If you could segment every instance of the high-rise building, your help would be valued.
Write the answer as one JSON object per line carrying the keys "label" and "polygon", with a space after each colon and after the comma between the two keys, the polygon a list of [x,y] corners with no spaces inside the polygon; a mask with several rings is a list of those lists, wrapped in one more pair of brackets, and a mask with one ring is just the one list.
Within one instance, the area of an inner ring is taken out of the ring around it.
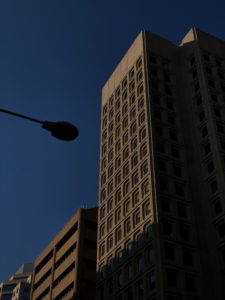
{"label": "high-rise building", "polygon": [[0,299],[3,300],[29,300],[32,275],[33,267],[33,263],[27,263],[22,265],[14,275],[8,280],[0,284]]}
{"label": "high-rise building", "polygon": [[99,217],[97,272],[97,300],[112,300],[194,300],[225,299],[225,138],[225,42],[193,27],[178,46],[163,38],[146,31],[140,33],[103,88],[102,93],[100,186],[99,197]]}
{"label": "high-rise building", "polygon": [[72,299],[76,300],[89,299],[95,299],[96,289],[96,268],[97,212],[97,208],[91,208],[89,209],[80,209],[63,228],[43,251],[35,261],[34,266],[32,285],[31,300],[51,300]]}

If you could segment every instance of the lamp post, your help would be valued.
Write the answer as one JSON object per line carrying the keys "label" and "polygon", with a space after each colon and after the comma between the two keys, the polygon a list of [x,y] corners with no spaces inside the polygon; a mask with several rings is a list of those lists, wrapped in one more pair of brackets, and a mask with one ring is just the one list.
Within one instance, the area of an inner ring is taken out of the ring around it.
{"label": "lamp post", "polygon": [[0,107],[0,112],[8,114],[24,119],[37,123],[42,124],[42,128],[47,130],[50,131],[52,136],[61,140],[66,141],[70,141],[74,140],[78,136],[79,132],[77,128],[72,124],[67,122],[61,121],[55,122],[47,121],[43,121],[33,118],[20,114],[8,110],[2,109]]}

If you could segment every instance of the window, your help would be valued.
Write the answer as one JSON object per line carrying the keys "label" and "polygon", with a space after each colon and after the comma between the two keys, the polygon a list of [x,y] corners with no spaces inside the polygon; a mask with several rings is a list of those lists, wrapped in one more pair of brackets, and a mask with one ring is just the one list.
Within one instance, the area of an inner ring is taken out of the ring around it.
{"label": "window", "polygon": [[125,88],[127,85],[127,78],[125,77],[122,82],[122,88]]}
{"label": "window", "polygon": [[167,269],[166,273],[167,281],[168,286],[176,288],[174,287],[177,287],[177,272],[174,270]]}
{"label": "window", "polygon": [[108,185],[108,194],[112,193],[113,189],[113,180],[111,180]]}
{"label": "window", "polygon": [[144,177],[148,172],[148,161],[145,161],[141,166],[141,177]]}
{"label": "window", "polygon": [[152,245],[151,245],[147,248],[146,248],[145,252],[146,256],[146,260],[149,265],[153,264],[155,261],[155,253]]}
{"label": "window", "polygon": [[103,202],[106,198],[106,191],[104,188],[101,193],[101,197],[99,198],[101,198],[101,202]]}
{"label": "window", "polygon": [[112,209],[113,205],[113,198],[111,198],[108,200],[108,204],[107,207],[109,213]]}
{"label": "window", "polygon": [[137,121],[133,122],[130,128],[130,134],[132,135],[136,132],[137,128],[137,126],[136,122]]}
{"label": "window", "polygon": [[121,172],[119,171],[115,176],[115,187],[116,187],[120,184],[121,180]]}
{"label": "window", "polygon": [[144,269],[144,262],[143,257],[144,256],[140,255],[136,258],[136,261],[137,271],[140,272]]}
{"label": "window", "polygon": [[208,132],[207,128],[208,127],[204,126],[201,131],[201,134],[203,138],[206,136],[207,136]]}
{"label": "window", "polygon": [[175,246],[170,244],[165,244],[164,249],[165,254],[165,258],[170,261],[174,261],[175,259]]}
{"label": "window", "polygon": [[217,192],[218,188],[217,181],[215,180],[213,180],[210,184],[211,193],[213,193]]}
{"label": "window", "polygon": [[118,153],[121,149],[121,143],[119,140],[115,145],[115,153],[118,154]]}
{"label": "window", "polygon": [[132,275],[132,265],[133,264],[129,263],[125,266],[125,272],[126,280],[129,281],[132,277],[133,273]]}
{"label": "window", "polygon": [[127,90],[125,90],[122,95],[122,99],[123,101],[127,99]]}
{"label": "window", "polygon": [[121,133],[121,128],[122,127],[118,126],[115,131],[115,135],[116,139],[120,137]]}
{"label": "window", "polygon": [[124,214],[126,214],[130,211],[131,207],[131,203],[130,199],[127,199],[124,204]]}
{"label": "window", "polygon": [[115,160],[115,168],[116,170],[120,167],[121,163],[121,156],[119,155]]}
{"label": "window", "polygon": [[107,229],[108,231],[112,228],[113,224],[113,218],[111,215],[107,220]]}
{"label": "window", "polygon": [[129,85],[129,91],[130,93],[134,90],[135,86],[135,81],[132,81]]}
{"label": "window", "polygon": [[144,140],[144,138],[146,137],[147,131],[146,133],[146,129],[144,126],[140,131],[140,141]]}
{"label": "window", "polygon": [[139,224],[141,220],[141,215],[139,210],[135,212],[133,217],[133,221],[134,225],[135,226]]}
{"label": "window", "polygon": [[105,253],[105,245],[106,244],[102,243],[99,248],[99,256],[102,257]]}
{"label": "window", "polygon": [[139,189],[137,189],[137,190],[133,192],[132,197],[133,205],[135,205],[139,202],[140,198],[140,196]]}
{"label": "window", "polygon": [[115,116],[115,121],[117,125],[119,123],[121,118],[120,113],[121,112],[117,113],[116,118]]}
{"label": "window", "polygon": [[109,151],[108,156],[108,162],[109,162],[113,159],[114,153],[113,154],[113,149]]}
{"label": "window", "polygon": [[219,238],[224,238],[225,236],[225,223],[223,220],[217,227]]}
{"label": "window", "polygon": [[117,205],[120,201],[122,197],[121,191],[120,187],[116,192],[115,195],[115,202]]}
{"label": "window", "polygon": [[153,271],[147,274],[147,281],[148,287],[150,290],[151,291],[155,289],[156,285],[156,277],[154,271]]}
{"label": "window", "polygon": [[178,216],[183,218],[187,218],[187,206],[186,208],[185,204],[181,203],[177,203],[177,210]]}
{"label": "window", "polygon": [[133,172],[132,179],[132,187],[134,187],[139,181],[139,175],[137,170],[134,174]]}
{"label": "window", "polygon": [[145,101],[144,103],[144,98],[141,98],[138,102],[138,110],[140,110],[144,107]]}
{"label": "window", "polygon": [[173,223],[169,221],[165,220],[163,220],[162,225],[162,230],[164,235],[171,236],[173,235]]}
{"label": "window", "polygon": [[123,283],[122,276],[122,271],[120,271],[116,273],[116,279],[117,287],[121,287]]}
{"label": "window", "polygon": [[138,163],[138,156],[137,151],[131,158],[131,167],[134,168]]}
{"label": "window", "polygon": [[128,158],[129,154],[129,150],[128,145],[123,151],[123,161],[124,161]]}
{"label": "window", "polygon": [[120,227],[116,229],[115,234],[115,240],[117,244],[121,239],[122,237],[122,230]]}
{"label": "window", "polygon": [[146,194],[148,194],[150,190],[150,186],[148,180],[146,180],[142,185],[142,194],[143,198]]}
{"label": "window", "polygon": [[121,210],[121,208],[118,208],[115,213],[115,221],[116,223],[121,220],[122,215]]}
{"label": "window", "polygon": [[193,258],[192,251],[189,249],[184,248],[182,249],[182,253],[183,261],[184,265],[191,266],[193,265]]}
{"label": "window", "polygon": [[128,124],[128,117],[125,117],[123,120],[123,124],[122,122],[123,126],[123,130],[127,128]]}
{"label": "window", "polygon": [[128,109],[127,103],[125,103],[122,108],[122,113],[123,115],[127,113]]}
{"label": "window", "polygon": [[139,125],[142,125],[144,123],[145,119],[145,112],[142,112],[139,116]]}
{"label": "window", "polygon": [[147,144],[145,143],[140,149],[140,158],[142,159],[147,153]]}
{"label": "window", "polygon": [[179,227],[180,234],[180,238],[185,241],[189,241],[190,239],[190,227],[186,225],[182,224],[180,224]]}
{"label": "window", "polygon": [[101,219],[105,217],[105,211],[106,213],[105,205],[101,207],[100,212],[100,217]]}
{"label": "window", "polygon": [[138,82],[141,81],[142,77],[143,79],[143,74],[141,70],[137,75],[137,80]]}
{"label": "window", "polygon": [[130,188],[130,183],[128,179],[123,185],[123,195],[125,195],[129,192]]}
{"label": "window", "polygon": [[129,163],[126,163],[123,168],[123,178],[125,178],[129,173]]}
{"label": "window", "polygon": [[124,224],[124,233],[126,234],[130,232],[131,230],[131,223],[130,219],[127,219]]}
{"label": "window", "polygon": [[147,216],[151,213],[151,205],[149,200],[143,204],[143,214],[144,218]]}
{"label": "window", "polygon": [[136,298],[134,299],[143,299],[144,297],[144,283],[142,278],[141,280],[139,280],[136,284]]}
{"label": "window", "polygon": [[130,120],[131,122],[134,118],[135,120],[136,114],[136,108],[134,107],[130,112]]}
{"label": "window", "polygon": [[130,106],[131,106],[135,103],[136,97],[135,99],[135,94],[132,94],[130,97]]}
{"label": "window", "polygon": [[102,224],[100,227],[100,238],[104,236],[105,234],[105,224]]}
{"label": "window", "polygon": [[196,281],[194,275],[190,274],[185,273],[187,274],[185,274],[185,278],[186,290],[189,292],[196,292]]}
{"label": "window", "polygon": [[179,149],[172,146],[171,149],[171,155],[175,158],[179,158],[180,156],[180,154]]}
{"label": "window", "polygon": [[214,210],[216,215],[222,212],[222,207],[220,199],[216,199],[216,201],[214,203]]}
{"label": "window", "polygon": [[113,246],[113,236],[109,236],[111,237],[108,237],[107,242],[107,251],[109,251]]}
{"label": "window", "polygon": [[137,145],[137,138],[135,137],[131,142],[131,151],[134,151],[136,149]]}
{"label": "window", "polygon": [[128,135],[128,131],[126,131],[123,136],[123,145],[125,145],[128,141],[129,136]]}

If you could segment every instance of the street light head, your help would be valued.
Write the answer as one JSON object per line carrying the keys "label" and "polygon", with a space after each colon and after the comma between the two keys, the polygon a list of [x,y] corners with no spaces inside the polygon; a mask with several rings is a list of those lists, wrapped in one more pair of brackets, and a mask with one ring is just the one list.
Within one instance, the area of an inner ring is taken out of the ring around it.
{"label": "street light head", "polygon": [[43,128],[51,132],[52,136],[53,136],[61,140],[67,141],[71,141],[75,139],[78,136],[79,132],[78,130],[73,124],[66,122],[61,121],[57,122],[44,121],[42,127]]}

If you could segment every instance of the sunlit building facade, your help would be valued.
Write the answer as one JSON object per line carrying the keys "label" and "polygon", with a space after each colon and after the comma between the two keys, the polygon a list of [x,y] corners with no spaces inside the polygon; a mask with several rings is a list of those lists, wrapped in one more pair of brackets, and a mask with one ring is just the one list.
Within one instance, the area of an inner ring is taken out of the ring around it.
{"label": "sunlit building facade", "polygon": [[72,299],[76,300],[89,299],[95,299],[96,291],[96,250],[97,228],[97,208],[91,208],[89,209],[81,209],[77,211],[69,221],[42,252],[35,261],[32,284],[31,300],[67,300]]}
{"label": "sunlit building facade", "polygon": [[225,129],[225,42],[193,27],[178,46],[163,38],[146,31],[141,32],[104,86],[102,92],[101,141],[99,193],[97,272],[97,300],[194,300],[225,299]]}

